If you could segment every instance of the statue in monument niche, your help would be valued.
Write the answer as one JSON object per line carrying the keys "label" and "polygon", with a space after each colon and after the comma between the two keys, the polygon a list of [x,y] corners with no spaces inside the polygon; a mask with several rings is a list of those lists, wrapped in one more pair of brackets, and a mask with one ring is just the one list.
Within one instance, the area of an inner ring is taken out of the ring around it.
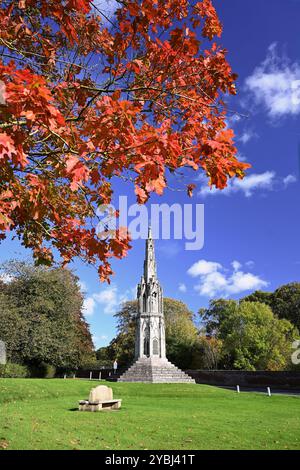
{"label": "statue in monument niche", "polygon": [[194,383],[194,380],[167,360],[166,355],[165,327],[163,307],[163,294],[161,286],[157,277],[156,264],[154,249],[154,242],[152,238],[151,228],[149,228],[148,238],[146,242],[146,246],[144,266],[144,271],[137,289],[138,310],[136,314],[135,357],[135,362],[125,373],[120,376],[119,381],[142,382],[159,382]]}

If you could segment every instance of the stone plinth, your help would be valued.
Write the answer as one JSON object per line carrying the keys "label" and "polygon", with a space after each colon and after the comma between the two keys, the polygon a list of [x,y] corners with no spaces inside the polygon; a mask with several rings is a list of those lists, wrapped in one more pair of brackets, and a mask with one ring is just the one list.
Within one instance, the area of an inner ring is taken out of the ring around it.
{"label": "stone plinth", "polygon": [[158,358],[139,358],[125,373],[121,375],[118,381],[123,382],[133,382],[156,383],[195,383],[195,380],[193,379],[166,359]]}

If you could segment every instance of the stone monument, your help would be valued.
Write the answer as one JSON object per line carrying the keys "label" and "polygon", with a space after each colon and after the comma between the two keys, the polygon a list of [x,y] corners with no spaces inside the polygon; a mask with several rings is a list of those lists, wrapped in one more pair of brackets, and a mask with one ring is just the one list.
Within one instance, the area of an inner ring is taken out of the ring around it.
{"label": "stone monument", "polygon": [[144,265],[144,272],[137,290],[138,309],[136,317],[135,356],[135,362],[117,381],[132,382],[181,383],[195,383],[195,381],[166,359],[165,327],[163,305],[163,295],[161,287],[157,277],[154,247],[154,242],[152,237],[151,228],[149,228],[148,238],[146,242],[146,249]]}

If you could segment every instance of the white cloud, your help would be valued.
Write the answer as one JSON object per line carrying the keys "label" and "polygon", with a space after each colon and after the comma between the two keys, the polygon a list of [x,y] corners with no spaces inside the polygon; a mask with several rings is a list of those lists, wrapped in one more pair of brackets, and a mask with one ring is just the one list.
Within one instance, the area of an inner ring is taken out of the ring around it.
{"label": "white cloud", "polygon": [[98,305],[98,310],[103,313],[109,315],[113,315],[118,309],[123,302],[125,302],[135,296],[135,289],[129,289],[124,292],[126,293],[119,293],[117,286],[108,286],[110,287],[103,288],[100,292],[92,294],[92,295],[84,300],[84,304],[83,311],[86,316],[92,316]]}
{"label": "white cloud", "polygon": [[266,59],[254,70],[253,74],[246,79],[245,84],[246,92],[250,93],[256,105],[261,105],[267,112],[270,118],[276,118],[288,115],[298,115],[300,112],[300,63],[296,62],[292,63],[287,57],[279,57],[277,50],[277,43],[272,43],[268,50]]}
{"label": "white cloud", "polygon": [[116,311],[121,301],[118,295],[118,291],[116,286],[112,286],[102,290],[101,292],[93,295],[93,298],[102,306],[104,314],[114,314]]}
{"label": "white cloud", "polygon": [[266,172],[261,174],[254,174],[247,176],[242,180],[237,179],[233,180],[234,182],[233,187],[236,187],[237,190],[243,191],[246,197],[251,197],[254,191],[258,189],[272,190],[273,188],[275,176],[275,172],[271,171]]}
{"label": "white cloud", "polygon": [[227,281],[225,276],[221,272],[216,271],[207,275],[200,276],[200,282],[195,287],[195,289],[200,295],[208,297],[213,297],[219,293],[224,293],[225,295],[227,285]]}
{"label": "white cloud", "polygon": [[196,263],[188,270],[188,274],[193,277],[196,277],[204,275],[208,275],[214,273],[220,269],[222,268],[221,264],[213,262],[209,262],[205,260],[201,260]]}
{"label": "white cloud", "polygon": [[[127,300],[131,297],[132,290],[124,292],[126,294],[119,294],[117,286],[108,286],[110,287],[103,288],[100,292],[94,293],[84,299],[83,308],[83,312],[85,316],[93,316],[98,306],[98,311],[109,315],[114,314],[117,310],[121,303]],[[79,283],[82,292],[87,292],[87,286],[85,282],[81,281]]]}
{"label": "white cloud", "polygon": [[81,292],[83,293],[87,292],[88,288],[86,283],[85,281],[79,280],[78,282]]}
{"label": "white cloud", "polygon": [[88,298],[84,299],[83,308],[83,314],[86,316],[91,316],[94,314],[95,306],[96,308],[96,303],[93,297],[86,297]]}
{"label": "white cloud", "polygon": [[254,290],[260,289],[267,286],[269,284],[260,278],[261,277],[256,276],[251,273],[245,273],[241,271],[235,271],[232,275],[228,280],[227,287],[226,289],[228,294],[238,294],[245,291]]}
{"label": "white cloud", "polygon": [[115,287],[110,287],[103,289],[101,292],[93,295],[94,299],[98,301],[96,302],[103,303],[108,303],[113,302],[116,300],[117,294],[117,288]]}
{"label": "white cloud", "polygon": [[285,186],[289,186],[289,185],[297,182],[298,181],[296,176],[291,174],[289,175],[288,175],[283,179],[283,183]]}
{"label": "white cloud", "polygon": [[232,263],[233,272],[231,273],[227,270],[219,263],[200,260],[187,271],[190,276],[199,278],[199,282],[194,287],[199,294],[210,298],[217,296],[223,296],[227,297],[231,295],[235,295],[247,291],[260,289],[267,286],[269,284],[258,276],[242,271],[242,266],[240,262],[234,260]]}
{"label": "white cloud", "polygon": [[252,174],[246,177],[242,180],[235,178],[228,181],[227,187],[222,190],[215,188],[216,187],[211,188],[207,185],[202,187],[198,194],[201,196],[218,195],[230,195],[234,193],[242,192],[246,197],[250,197],[258,190],[272,191],[274,189],[274,185],[276,181],[276,176],[275,172],[271,171],[267,171],[260,174]]}
{"label": "white cloud", "polygon": [[255,264],[254,261],[250,260],[246,262],[245,265],[247,267],[250,269],[254,268]]}
{"label": "white cloud", "polygon": [[232,268],[233,266],[234,271],[238,271],[242,266],[242,264],[241,263],[237,261],[233,261],[232,264]]}
{"label": "white cloud", "polygon": [[185,284],[184,283],[180,283],[178,288],[180,292],[185,293],[187,292],[187,288]]}
{"label": "white cloud", "polygon": [[240,122],[242,120],[242,116],[236,113],[235,114],[231,114],[233,115],[228,116],[227,121],[229,126],[231,126],[235,124]]}
{"label": "white cloud", "polygon": [[245,130],[238,138],[238,140],[242,142],[243,144],[247,144],[252,139],[257,137],[257,134],[251,130]]}
{"label": "white cloud", "polygon": [[107,335],[99,335],[101,336],[96,335],[92,335],[92,340],[94,345],[96,349],[100,348],[102,345],[103,347],[103,343],[107,343],[108,339],[109,339]]}
{"label": "white cloud", "polygon": [[270,191],[287,189],[288,186],[298,181],[297,177],[291,174],[284,177],[278,177],[274,171],[268,171],[258,174],[251,174],[245,177],[242,180],[235,178],[228,181],[228,185],[222,190],[216,189],[218,188],[208,186],[208,178],[202,176],[199,180],[203,185],[198,194],[199,196],[206,197],[206,196],[223,195],[229,196],[236,193],[242,193],[248,198],[253,196],[258,191]]}

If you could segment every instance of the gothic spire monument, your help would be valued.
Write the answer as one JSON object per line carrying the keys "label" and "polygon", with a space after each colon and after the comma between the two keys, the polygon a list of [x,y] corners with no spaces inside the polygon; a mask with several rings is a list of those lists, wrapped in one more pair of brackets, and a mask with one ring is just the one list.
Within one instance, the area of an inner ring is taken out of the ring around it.
{"label": "gothic spire monument", "polygon": [[149,228],[148,238],[146,242],[146,248],[144,266],[144,272],[137,290],[138,308],[138,312],[136,326],[136,333],[135,356],[136,359],[147,357],[166,358],[165,335],[162,289],[157,278],[154,248],[154,243],[152,237],[151,228]]}
{"label": "gothic spire monument", "polygon": [[166,355],[165,327],[163,307],[163,294],[161,286],[157,277],[154,243],[152,236],[151,227],[149,227],[148,237],[146,244],[144,267],[143,274],[137,289],[137,297],[138,305],[136,319],[135,350],[135,363],[117,380],[127,382],[154,382],[158,383],[162,382],[166,383],[170,382],[183,383],[196,383],[190,377],[167,360]]}

